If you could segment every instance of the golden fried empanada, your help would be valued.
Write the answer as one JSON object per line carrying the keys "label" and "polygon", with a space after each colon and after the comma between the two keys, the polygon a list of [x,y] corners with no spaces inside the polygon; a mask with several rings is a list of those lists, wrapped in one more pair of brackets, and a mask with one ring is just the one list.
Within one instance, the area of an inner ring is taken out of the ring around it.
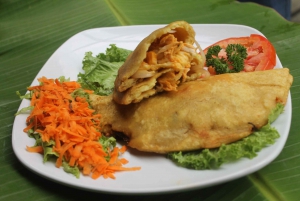
{"label": "golden fried empanada", "polygon": [[267,123],[270,112],[275,108],[277,103],[285,104],[288,96],[289,90],[293,80],[287,68],[241,73],[223,74],[209,77],[202,80],[198,80],[184,83],[179,86],[177,91],[164,92],[135,104],[125,105],[119,105],[112,100],[112,96],[104,97],[91,95],[91,103],[96,112],[102,115],[102,124],[103,132],[108,132],[115,131],[123,133],[130,138],[128,145],[141,151],[163,153],[175,151],[183,151],[194,150],[204,148],[213,148],[239,140],[251,134],[254,129],[259,129]]}
{"label": "golden fried empanada", "polygon": [[[163,91],[176,91],[178,84],[197,79],[204,72],[203,68],[205,61],[205,56],[200,46],[195,40],[195,33],[191,25],[184,21],[177,21],[155,31],[141,41],[136,48],[120,68],[115,82],[115,86],[113,95],[113,99],[120,104],[127,104],[139,102],[143,99]],[[197,46],[193,46],[195,42]]]}

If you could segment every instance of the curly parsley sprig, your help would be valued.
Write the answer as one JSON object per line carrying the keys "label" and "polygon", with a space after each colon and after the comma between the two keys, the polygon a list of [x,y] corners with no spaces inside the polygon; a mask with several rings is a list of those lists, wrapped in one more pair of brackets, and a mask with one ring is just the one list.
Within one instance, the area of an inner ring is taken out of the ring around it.
{"label": "curly parsley sprig", "polygon": [[225,53],[226,51],[227,59],[223,57],[219,58],[218,55],[222,48],[218,45],[213,46],[208,49],[206,56],[206,62],[207,66],[211,66],[215,69],[216,73],[217,74],[230,73],[234,73],[239,72],[244,69],[244,60],[246,59],[247,55],[247,51],[245,47],[239,44],[229,44],[226,48]]}

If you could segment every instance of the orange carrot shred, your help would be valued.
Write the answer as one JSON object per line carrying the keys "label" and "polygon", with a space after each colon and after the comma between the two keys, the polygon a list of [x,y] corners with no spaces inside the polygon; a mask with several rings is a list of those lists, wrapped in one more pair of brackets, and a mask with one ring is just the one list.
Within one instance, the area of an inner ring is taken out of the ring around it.
{"label": "orange carrot shred", "polygon": [[43,153],[43,147],[42,146],[38,146],[28,147],[27,145],[26,149],[27,151],[35,153]]}
{"label": "orange carrot shred", "polygon": [[[81,170],[84,175],[88,175],[95,179],[101,177],[115,179],[114,173],[117,171],[128,171],[139,170],[140,167],[127,168],[122,166],[129,162],[123,158],[118,157],[126,151],[126,145],[120,148],[116,147],[113,149],[104,150],[99,141],[101,136],[100,129],[100,114],[95,114],[93,109],[90,108],[86,99],[78,96],[74,99],[71,94],[73,91],[81,87],[79,83],[74,81],[69,81],[61,82],[57,79],[47,79],[45,76],[38,79],[41,85],[26,88],[33,93],[30,105],[34,107],[31,113],[26,119],[27,127],[23,129],[25,133],[32,129],[39,134],[43,142],[47,142],[54,141],[53,151],[57,153],[58,157],[56,161],[56,167],[61,167],[64,160],[72,167],[76,166]],[[27,147],[27,151],[37,153],[43,153],[43,146]],[[87,90],[83,90],[87,93],[93,93],[93,91]]]}
{"label": "orange carrot shred", "polygon": [[126,146],[122,146],[120,150],[120,151],[122,154],[125,153],[125,152],[127,148]]}

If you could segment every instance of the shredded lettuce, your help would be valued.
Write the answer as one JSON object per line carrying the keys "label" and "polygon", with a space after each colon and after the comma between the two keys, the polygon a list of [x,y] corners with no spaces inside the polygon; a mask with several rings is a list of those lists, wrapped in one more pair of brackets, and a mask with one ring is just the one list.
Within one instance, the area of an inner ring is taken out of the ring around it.
{"label": "shredded lettuce", "polygon": [[67,82],[71,81],[70,80],[70,78],[66,78],[65,76],[60,76],[58,79],[60,83]]}
{"label": "shredded lettuce", "polygon": [[223,164],[231,161],[235,161],[243,157],[254,158],[260,150],[269,145],[273,144],[280,136],[277,130],[270,125],[283,111],[284,107],[282,104],[277,104],[277,107],[273,110],[269,116],[269,122],[259,130],[254,132],[247,137],[241,140],[227,145],[223,144],[221,147],[214,149],[204,149],[199,151],[187,152],[172,152],[166,156],[172,160],[180,166],[192,169],[196,169],[200,170],[207,169],[214,169],[218,168]]}
{"label": "shredded lettuce", "polygon": [[57,152],[53,151],[53,147],[55,144],[56,143],[52,140],[51,139],[48,143],[44,142],[43,144],[42,142],[42,146],[44,151],[43,162],[46,162],[50,160],[50,158],[54,158],[52,157],[56,158],[60,156],[59,155]]}
{"label": "shredded lettuce", "polygon": [[75,167],[69,165],[67,162],[63,161],[62,165],[63,169],[65,172],[73,174],[76,178],[79,178],[80,176],[80,171],[78,167],[77,166],[73,166]]}
{"label": "shredded lettuce", "polygon": [[102,145],[104,150],[113,149],[116,145],[116,139],[113,137],[107,137],[102,135],[100,139],[99,137],[99,141],[101,145]]}
{"label": "shredded lettuce", "polygon": [[16,91],[16,93],[19,97],[21,99],[29,99],[27,100],[31,99],[33,93],[31,90],[30,92],[25,94],[26,95],[20,95],[22,94],[18,91]]}
{"label": "shredded lettuce", "polygon": [[[107,154],[109,149],[110,150],[114,149],[115,146],[116,148],[116,139],[113,137],[107,137],[103,135],[99,138],[100,145],[101,144],[103,148],[103,149]],[[105,157],[108,162],[110,160],[110,156],[108,155]]]}
{"label": "shredded lettuce", "polygon": [[[16,112],[15,115],[16,116],[20,114],[26,114],[31,111],[32,111],[34,107],[32,106],[27,106],[29,107],[25,107]],[[19,97],[21,99],[26,99],[30,100],[32,97],[32,93],[33,95],[32,91],[28,93],[24,94],[26,95],[20,95],[22,94],[18,91],[16,91],[16,93]]]}
{"label": "shredded lettuce", "polygon": [[53,150],[53,146],[55,145],[55,141],[53,140],[48,141],[50,142],[43,142],[39,133],[33,131],[33,129],[30,129],[28,132],[28,136],[35,139],[35,143],[34,146],[42,146],[43,148],[43,161],[44,163],[50,160],[50,158],[56,157],[60,156],[54,151]]}
{"label": "shredded lettuce", "polygon": [[132,51],[126,49],[120,48],[113,44],[109,45],[111,47],[106,49],[106,53],[101,53],[95,56],[92,55],[92,52],[86,52],[85,56],[83,60],[83,67],[84,73],[78,73],[78,81],[81,85],[85,89],[93,90],[95,94],[102,95],[110,95],[113,91],[114,85],[114,81],[117,75],[118,70],[125,61],[128,56]]}
{"label": "shredded lettuce", "polygon": [[31,112],[33,110],[34,106],[27,106],[29,107],[25,107],[21,109],[16,113],[15,112],[15,116],[19,115],[20,114],[27,114],[27,112]]}

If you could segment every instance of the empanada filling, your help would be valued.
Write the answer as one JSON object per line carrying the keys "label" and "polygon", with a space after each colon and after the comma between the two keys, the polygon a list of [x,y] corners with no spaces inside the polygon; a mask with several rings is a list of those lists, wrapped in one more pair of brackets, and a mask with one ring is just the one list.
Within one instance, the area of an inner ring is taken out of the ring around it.
{"label": "empanada filling", "polygon": [[[168,33],[152,43],[147,52],[146,57],[139,67],[138,71],[133,74],[129,79],[131,83],[139,83],[158,74],[162,74],[157,78],[155,87],[156,91],[173,91],[177,89],[178,84],[191,80],[193,80],[200,76],[201,69],[203,68],[203,59],[199,53],[197,53],[197,48],[190,44],[179,41],[172,33]],[[122,89],[123,91],[132,86],[128,85]],[[170,69],[167,72],[166,69]],[[164,71],[164,73],[160,72]]]}

